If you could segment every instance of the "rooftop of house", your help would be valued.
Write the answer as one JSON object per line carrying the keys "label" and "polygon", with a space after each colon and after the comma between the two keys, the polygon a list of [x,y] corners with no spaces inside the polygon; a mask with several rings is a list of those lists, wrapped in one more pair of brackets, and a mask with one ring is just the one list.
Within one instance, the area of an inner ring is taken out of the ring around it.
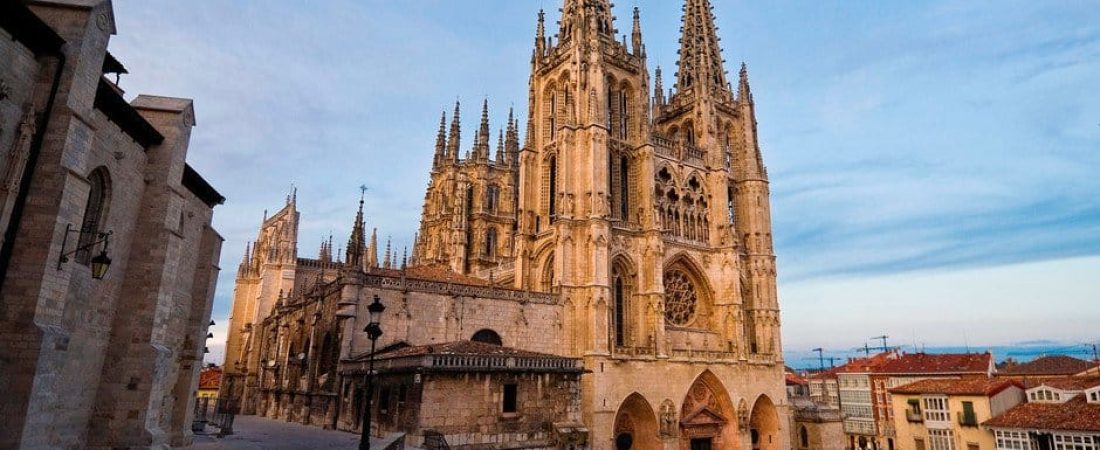
{"label": "rooftop of house", "polygon": [[982,423],[983,427],[1003,429],[1025,429],[1051,431],[1086,431],[1093,432],[1100,431],[1100,404],[1089,404],[1084,396],[1079,395],[1065,403],[1027,403],[1021,404],[992,419]]}
{"label": "rooftop of house", "polygon": [[1044,380],[1026,384],[1029,389],[1045,386],[1065,391],[1071,391],[1075,392],[1088,390],[1100,386],[1100,377],[1070,377],[1064,378]]}
{"label": "rooftop of house", "polygon": [[1086,371],[1097,364],[1090,362],[1067,356],[1056,355],[1041,357],[1030,362],[1008,366],[998,372],[1001,375],[1016,376],[1055,376],[1062,375],[1066,376],[1078,374]]}
{"label": "rooftop of house", "polygon": [[892,359],[897,357],[897,354],[893,352],[884,352],[869,357],[853,359],[843,366],[831,370],[836,374],[867,374],[876,372],[884,365]]}
{"label": "rooftop of house", "polygon": [[991,397],[1013,386],[1024,388],[1021,384],[1013,380],[982,378],[973,378],[971,379],[930,379],[919,381],[890,389],[889,392],[896,394],[933,394],[967,396],[984,396]]}
{"label": "rooftop of house", "polygon": [[909,374],[987,374],[992,366],[993,357],[991,353],[985,353],[951,354],[934,354],[922,353],[902,354],[895,359],[889,360],[875,369],[875,373],[896,375]]}

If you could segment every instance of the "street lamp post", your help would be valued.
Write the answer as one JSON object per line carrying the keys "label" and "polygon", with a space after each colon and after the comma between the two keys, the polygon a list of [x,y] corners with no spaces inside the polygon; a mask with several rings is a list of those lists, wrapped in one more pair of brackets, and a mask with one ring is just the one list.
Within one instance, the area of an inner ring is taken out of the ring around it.
{"label": "street lamp post", "polygon": [[366,410],[363,416],[361,439],[359,446],[359,450],[369,450],[370,446],[370,429],[374,371],[375,347],[377,340],[381,337],[383,333],[380,326],[380,319],[385,307],[381,302],[378,295],[374,295],[372,303],[368,306],[369,318],[369,322],[364,331],[366,332],[371,343],[366,381],[365,406]]}

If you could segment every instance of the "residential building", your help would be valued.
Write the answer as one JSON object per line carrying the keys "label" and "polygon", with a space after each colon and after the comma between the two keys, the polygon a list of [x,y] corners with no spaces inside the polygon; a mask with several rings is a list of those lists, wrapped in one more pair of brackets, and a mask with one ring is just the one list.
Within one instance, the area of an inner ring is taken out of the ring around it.
{"label": "residential building", "polygon": [[[0,417],[0,449],[77,448],[160,448],[190,444],[194,396],[209,324],[222,239],[211,225],[213,209],[225,199],[187,163],[192,128],[196,125],[195,107],[189,99],[139,95],[127,101],[119,80],[126,67],[106,49],[117,30],[110,0],[0,0],[0,251]],[[158,50],[150,48],[146,59],[155,59]]]}
{"label": "residential building", "polygon": [[847,449],[881,449],[876,439],[879,434],[880,426],[876,421],[876,405],[871,376],[879,368],[898,356],[896,352],[884,352],[865,358],[856,359],[835,370],[841,409],[843,413],[843,426],[847,441]]}
{"label": "residential building", "polygon": [[978,425],[1025,401],[1024,389],[1017,381],[992,378],[948,379],[936,378],[916,382],[889,389],[894,419],[895,448],[901,450],[994,450],[994,434]]}
{"label": "residential building", "polygon": [[[265,219],[239,267],[228,339],[223,394],[241,400],[243,412],[351,430],[361,427],[345,407],[357,397],[380,399],[380,387],[368,392],[362,377],[350,375],[372,347],[365,333],[367,304],[377,296],[385,305],[380,346],[407,345],[418,348],[467,341],[492,342],[512,350],[552,355],[584,367],[578,390],[542,389],[547,404],[580,404],[578,416],[565,416],[564,428],[589,430],[588,447],[607,450],[619,439],[638,449],[677,448],[790,449],[771,220],[769,180],[758,138],[755,106],[744,64],[735,79],[727,77],[709,0],[684,0],[679,66],[671,92],[664,88],[660,67],[650,76],[638,8],[634,9],[628,42],[616,40],[616,20],[609,0],[562,0],[557,36],[548,36],[543,13],[538,14],[532,55],[525,140],[520,141],[520,121],[511,116],[493,134],[487,100],[483,103],[472,149],[459,149],[462,125],[458,104],[449,124],[444,115],[436,136],[418,236],[408,257],[388,247],[381,259],[376,237],[368,237],[360,203],[343,256],[335,254],[329,239],[312,259],[298,253],[299,204],[292,193],[280,211]],[[506,427],[466,424],[448,428],[444,439],[471,448],[499,443]],[[486,395],[503,395],[500,377],[463,365],[455,370],[485,383]],[[458,397],[438,396],[432,412],[463,407]],[[525,379],[547,379],[540,367],[523,367]],[[415,445],[427,429],[412,427],[407,441]],[[505,422],[514,419],[497,410],[483,421]],[[542,439],[511,445],[534,447],[549,445]]]}
{"label": "residential building", "polygon": [[996,450],[1100,450],[1100,377],[1048,380],[1026,391],[1028,402],[1017,406],[994,418],[983,422],[981,426],[992,431],[996,438]]}
{"label": "residential building", "polygon": [[833,368],[828,370],[810,374],[806,378],[810,398],[814,403],[834,408],[840,409],[840,402],[837,369]]}
{"label": "residential building", "polygon": [[995,374],[995,365],[993,355],[989,352],[981,353],[949,354],[901,353],[877,367],[870,376],[873,405],[877,433],[876,440],[879,449],[893,450],[896,446],[895,414],[890,399],[889,389],[927,379],[988,379]]}

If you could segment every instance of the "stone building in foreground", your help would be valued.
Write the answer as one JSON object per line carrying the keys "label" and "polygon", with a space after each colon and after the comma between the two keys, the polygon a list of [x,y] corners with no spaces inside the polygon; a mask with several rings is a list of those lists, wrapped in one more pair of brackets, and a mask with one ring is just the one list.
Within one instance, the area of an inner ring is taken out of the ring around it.
{"label": "stone building in foreground", "polygon": [[116,29],[110,0],[0,1],[0,267],[0,429],[0,448],[158,448],[189,443],[192,405],[209,321],[222,238],[211,227],[212,208],[225,200],[185,161],[195,116],[191,100],[141,95],[128,102],[117,82],[125,67],[106,50]]}
{"label": "stone building in foreground", "polygon": [[[266,219],[239,268],[228,340],[224,395],[240,398],[245,411],[323,426],[356,429],[358,409],[369,395],[377,429],[407,431],[412,444],[437,436],[460,448],[528,448],[567,447],[664,449],[790,449],[771,222],[769,182],[757,136],[754,101],[744,65],[737,78],[728,80],[709,1],[685,0],[675,87],[666,91],[659,67],[651,79],[638,10],[634,9],[631,31],[620,41],[610,0],[563,0],[557,36],[548,36],[543,13],[539,13],[532,55],[525,140],[520,142],[518,121],[513,116],[497,132],[494,156],[488,104],[483,105],[472,149],[462,152],[460,111],[440,122],[417,241],[407,261],[389,252],[379,260],[376,239],[368,239],[361,208],[342,256],[327,241],[315,259],[298,253],[298,204],[292,195],[283,209]],[[395,362],[405,347],[426,354],[403,372],[381,372],[391,382],[366,393],[360,373],[368,349],[366,307],[377,295],[386,306],[378,358]],[[570,366],[515,365],[468,341],[502,344],[497,351]],[[462,385],[466,400],[436,393]],[[544,402],[561,407],[527,407],[532,395]]]}

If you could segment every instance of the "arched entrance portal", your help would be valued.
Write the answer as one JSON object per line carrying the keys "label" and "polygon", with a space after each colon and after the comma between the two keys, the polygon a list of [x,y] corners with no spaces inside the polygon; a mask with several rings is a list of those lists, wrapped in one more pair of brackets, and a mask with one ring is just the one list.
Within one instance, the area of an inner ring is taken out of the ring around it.
{"label": "arched entrance portal", "polygon": [[614,449],[619,450],[659,450],[661,446],[658,436],[658,422],[651,406],[641,395],[634,393],[627,397],[620,406],[616,415],[614,427]]}
{"label": "arched entrance portal", "polygon": [[749,426],[750,426],[753,450],[779,450],[780,446],[780,431],[779,416],[773,403],[766,395],[762,395],[756,402],[752,410]]}
{"label": "arched entrance portal", "polygon": [[680,421],[680,450],[703,450],[734,449],[738,448],[737,415],[727,392],[722,384],[714,374],[709,371],[704,371],[689,389],[681,408]]}

